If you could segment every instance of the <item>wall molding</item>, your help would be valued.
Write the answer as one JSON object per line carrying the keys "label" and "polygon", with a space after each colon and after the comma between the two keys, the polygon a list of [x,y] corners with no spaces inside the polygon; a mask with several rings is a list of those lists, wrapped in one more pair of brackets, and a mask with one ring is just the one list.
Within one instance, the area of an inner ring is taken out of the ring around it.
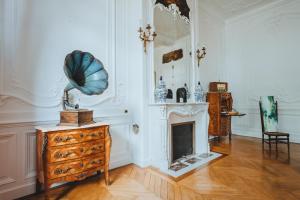
{"label": "wall molding", "polygon": [[[56,69],[49,75],[54,74],[50,79],[54,82],[49,89],[41,94],[34,94],[40,91],[42,87],[35,89],[32,95],[30,82],[26,79],[20,79],[19,83],[15,79],[23,74],[17,73],[18,76],[11,76],[15,73],[17,67],[11,58],[20,52],[16,52],[16,48],[7,48],[11,46],[16,47],[17,40],[15,40],[16,27],[21,28],[16,22],[21,17],[16,15],[27,3],[16,0],[5,0],[5,12],[0,13],[6,15],[5,24],[0,23],[1,29],[3,24],[10,29],[2,28],[5,33],[0,35],[0,107],[0,139],[2,134],[14,133],[16,142],[8,148],[13,158],[12,163],[17,167],[4,171],[4,178],[5,184],[0,184],[0,199],[15,199],[35,192],[35,178],[36,174],[35,169],[35,151],[35,127],[40,126],[52,126],[58,124],[60,107],[62,92],[66,83],[66,79],[63,73],[54,77],[60,69]],[[100,43],[96,44],[92,43],[91,48],[100,51],[100,55],[104,64],[107,68],[109,73],[109,88],[103,95],[92,97],[81,95],[79,91],[75,91],[74,94],[79,95],[81,107],[94,110],[94,121],[105,121],[111,125],[111,135],[113,140],[112,147],[110,167],[111,169],[132,163],[132,136],[131,128],[133,115],[132,110],[125,112],[128,109],[130,101],[128,92],[130,91],[129,84],[132,75],[128,74],[130,67],[128,64],[131,44],[133,40],[128,42],[129,33],[133,30],[129,26],[133,20],[128,21],[127,11],[131,9],[132,5],[125,1],[117,4],[116,0],[106,0],[96,4],[106,13],[92,15],[96,24],[99,20],[101,27],[96,29],[92,34],[101,34]],[[80,2],[74,8],[75,11],[82,6]],[[5,158],[6,154],[0,154],[1,158]],[[57,6],[51,2],[49,5]],[[14,179],[9,181],[6,177]],[[103,28],[104,32],[98,32]],[[35,65],[29,69],[35,69]],[[74,28],[76,24],[71,24]],[[4,183],[0,178],[0,183]],[[40,5],[47,6],[45,3]],[[14,79],[9,80],[10,76]],[[65,25],[66,21],[61,24]],[[134,37],[138,42],[138,38]],[[4,45],[1,41],[5,41]]]}
{"label": "wall molding", "polygon": [[[279,103],[278,114],[280,116],[284,115],[287,116],[300,116],[300,108],[294,107],[280,107],[280,105]],[[260,115],[260,113],[258,105],[257,106],[258,107],[248,107],[234,106],[241,112],[246,112],[247,114]]]}
{"label": "wall molding", "polygon": [[[4,3],[6,12],[3,13],[5,19],[4,28],[4,33],[0,40],[5,41],[1,44],[0,59],[1,57],[0,70],[0,107],[14,99],[22,102],[35,108],[58,108],[61,104],[61,99],[63,94],[63,90],[67,83],[67,79],[65,78],[64,74],[60,74],[56,79],[55,86],[43,95],[33,93],[32,91],[26,88],[26,84],[21,83],[19,79],[15,77],[17,72],[17,64],[14,58],[17,57],[16,44],[16,39],[18,21],[17,14],[18,10],[17,8],[20,2],[16,0],[4,1]],[[106,12],[110,14],[107,18],[105,28],[107,37],[105,61],[109,62],[105,64],[109,67],[109,87],[107,91],[102,94],[99,98],[91,98],[81,97],[86,101],[81,103],[84,106],[97,106],[116,97],[117,93],[116,68],[116,0],[106,0],[107,5]]]}
{"label": "wall molding", "polygon": [[35,163],[36,157],[36,133],[34,132],[29,132],[25,134],[25,140],[26,138],[25,145],[26,158],[25,161],[25,180],[32,178],[34,178],[36,175],[36,161]]}
{"label": "wall molding", "polygon": [[[0,129],[21,128],[24,128],[40,126],[49,125],[55,125],[59,123],[59,121],[57,120],[51,120],[49,121],[37,121],[27,122],[9,123],[0,123]],[[116,115],[109,115],[102,117],[94,117],[94,121],[98,122],[105,121],[111,124],[116,125],[120,125],[125,124],[132,123],[132,116],[129,114],[120,114]],[[26,130],[29,131],[31,131],[31,129]],[[27,133],[30,134],[31,132]]]}
{"label": "wall molding", "polygon": [[[59,120],[59,114],[62,109],[58,108],[56,109],[48,110],[47,112],[42,110],[18,111],[20,112],[13,111],[5,112],[0,112],[0,125],[3,124],[17,124],[21,123],[42,122],[56,121]],[[126,112],[124,111],[128,109],[126,105],[122,103],[118,103],[115,105],[107,104],[106,106],[96,107],[87,107],[87,109],[90,109],[94,111],[94,118],[107,118],[118,117],[122,116],[125,117],[130,114],[124,113]]]}
{"label": "wall molding", "polygon": [[7,131],[1,130],[0,135],[0,148],[3,144],[2,148],[7,147],[7,151],[4,152],[0,152],[0,155],[5,162],[5,163],[0,164],[2,165],[2,175],[0,178],[0,187],[3,186],[17,182],[17,173],[15,173],[14,168],[16,168],[17,162],[16,152],[13,151],[14,146],[17,144],[17,134],[13,131]]}
{"label": "wall molding", "polygon": [[248,20],[258,15],[264,15],[266,11],[274,9],[279,9],[291,3],[294,3],[298,1],[296,0],[280,0],[272,3],[270,3],[266,5],[249,11],[244,13],[237,16],[232,17],[226,20],[225,21],[225,22],[227,25],[233,23],[235,23],[241,20],[247,19]]}
{"label": "wall molding", "polygon": [[0,199],[8,200],[13,199],[15,199],[24,196],[32,194],[35,192],[35,182],[31,182],[29,183],[25,183],[21,185],[15,186],[4,190],[0,190]]}

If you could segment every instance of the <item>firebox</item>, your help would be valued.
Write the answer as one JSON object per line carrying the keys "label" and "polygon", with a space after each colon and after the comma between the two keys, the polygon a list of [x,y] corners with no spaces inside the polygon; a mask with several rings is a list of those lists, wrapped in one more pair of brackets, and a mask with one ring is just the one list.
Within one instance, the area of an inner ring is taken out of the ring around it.
{"label": "firebox", "polygon": [[191,122],[186,122],[182,123],[174,124],[171,125],[171,145],[172,159],[172,163],[178,159],[182,158],[182,157],[194,154],[195,150],[194,148],[195,128],[195,122],[193,121]]}

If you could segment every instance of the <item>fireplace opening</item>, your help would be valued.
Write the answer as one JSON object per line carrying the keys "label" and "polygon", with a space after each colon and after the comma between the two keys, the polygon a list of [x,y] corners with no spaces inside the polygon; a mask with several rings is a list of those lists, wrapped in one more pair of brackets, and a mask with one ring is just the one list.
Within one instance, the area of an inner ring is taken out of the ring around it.
{"label": "fireplace opening", "polygon": [[174,124],[170,125],[172,126],[171,131],[171,138],[172,146],[171,144],[172,150],[172,163],[178,159],[183,158],[181,157],[186,156],[194,154],[194,134],[195,122],[186,122],[184,123]]}

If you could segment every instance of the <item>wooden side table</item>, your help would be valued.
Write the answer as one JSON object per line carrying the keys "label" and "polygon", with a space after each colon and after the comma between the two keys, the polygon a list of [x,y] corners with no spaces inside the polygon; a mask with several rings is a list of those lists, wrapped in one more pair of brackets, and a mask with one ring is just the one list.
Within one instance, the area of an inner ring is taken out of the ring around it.
{"label": "wooden side table", "polygon": [[[232,113],[228,112],[221,112],[221,116],[237,117],[241,117],[247,115],[245,113],[241,113],[235,112]],[[229,138],[231,142],[232,133],[232,130],[230,125]]]}

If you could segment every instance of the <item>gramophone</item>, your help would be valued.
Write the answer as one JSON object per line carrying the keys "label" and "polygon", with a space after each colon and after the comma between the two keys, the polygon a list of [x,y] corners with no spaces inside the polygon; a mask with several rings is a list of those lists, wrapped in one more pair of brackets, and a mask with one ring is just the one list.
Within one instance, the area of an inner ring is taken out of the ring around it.
{"label": "gramophone", "polygon": [[73,105],[70,101],[68,92],[73,89],[77,89],[84,94],[89,95],[99,95],[103,93],[108,87],[108,73],[104,68],[102,62],[97,59],[91,54],[87,52],[76,50],[66,56],[64,66],[64,72],[67,77],[69,81],[68,85],[65,87],[64,92],[62,103],[63,107],[63,111],[60,112],[60,125],[79,126],[90,124],[94,123],[93,118],[93,111],[85,109],[80,109],[78,104]]}

